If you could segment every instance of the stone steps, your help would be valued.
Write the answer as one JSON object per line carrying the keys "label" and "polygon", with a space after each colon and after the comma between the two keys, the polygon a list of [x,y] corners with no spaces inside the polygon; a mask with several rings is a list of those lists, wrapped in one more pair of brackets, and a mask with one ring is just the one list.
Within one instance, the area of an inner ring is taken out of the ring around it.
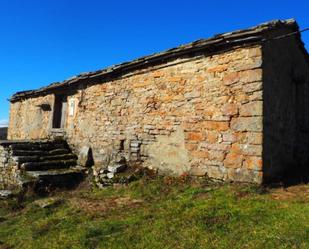
{"label": "stone steps", "polygon": [[44,189],[52,187],[61,188],[69,188],[76,187],[84,178],[85,172],[85,168],[80,167],[76,166],[71,168],[65,169],[38,171],[29,171],[23,174],[20,178],[20,185],[26,187],[30,186],[39,192],[44,192]]}
{"label": "stone steps", "polygon": [[14,144],[10,145],[10,147],[13,151],[16,150],[26,150],[30,151],[32,150],[45,151],[49,151],[57,149],[67,149],[67,145],[65,143],[61,142],[57,142],[53,143],[49,142],[39,143],[30,142],[30,143],[27,144],[27,143]]}
{"label": "stone steps", "polygon": [[38,171],[33,171],[26,173],[30,176],[36,178],[36,177],[40,178],[45,177],[49,177],[63,175],[61,176],[72,174],[80,173],[80,172],[85,170],[84,168],[77,166],[76,167],[67,169],[61,169],[57,170],[53,169],[54,170]]}
{"label": "stone steps", "polygon": [[64,169],[69,168],[73,166],[76,166],[76,160],[72,159],[74,160],[51,161],[35,162],[31,162],[23,163],[21,166],[22,169],[26,171],[43,171],[57,169]]}
{"label": "stone steps", "polygon": [[7,141],[2,143],[2,146],[8,147],[10,158],[9,160],[15,163],[19,169],[20,173],[19,178],[20,185],[25,186],[35,186],[39,185],[41,189],[45,186],[61,187],[65,187],[69,185],[73,185],[78,183],[83,179],[85,170],[81,167],[77,167],[77,156],[73,154],[68,145],[65,141]]}
{"label": "stone steps", "polygon": [[77,156],[75,154],[69,153],[70,154],[53,155],[47,154],[49,155],[39,156],[41,155],[33,156],[16,156],[12,158],[17,162],[21,164],[29,162],[52,162],[56,161],[77,160]]}
{"label": "stone steps", "polygon": [[48,151],[38,150],[30,150],[32,151],[26,150],[14,150],[10,153],[12,153],[12,156],[22,157],[23,156],[41,156],[58,155],[69,154],[70,152],[70,150],[68,149],[57,149]]}

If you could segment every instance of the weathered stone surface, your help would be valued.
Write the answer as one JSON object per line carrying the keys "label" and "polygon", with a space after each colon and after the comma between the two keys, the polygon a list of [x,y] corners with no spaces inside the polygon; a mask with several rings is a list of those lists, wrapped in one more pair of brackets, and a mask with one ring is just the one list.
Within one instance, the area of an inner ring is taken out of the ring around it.
{"label": "weathered stone surface", "polygon": [[[75,93],[68,97],[68,101],[74,99],[77,103],[74,116],[67,115],[65,127],[66,137],[69,143],[79,155],[79,164],[85,166],[88,162],[90,147],[92,151],[94,175],[97,182],[107,186],[111,184],[118,174],[112,167],[116,165],[130,165],[140,164],[167,174],[180,175],[189,172],[195,175],[207,175],[214,178],[227,180],[229,176],[227,169],[240,169],[251,166],[249,156],[258,156],[257,149],[250,147],[246,149],[239,144],[257,145],[261,144],[261,138],[253,134],[262,132],[262,117],[254,117],[260,115],[258,107],[253,101],[261,99],[262,88],[260,64],[262,60],[259,45],[246,48],[240,48],[217,55],[198,58],[194,61],[178,60],[176,64],[169,62],[163,67],[151,66],[150,70],[138,70],[119,78],[82,89],[77,89]],[[50,134],[49,128],[52,123],[52,112],[40,113],[33,107],[47,102],[53,107],[55,97],[51,94],[46,96],[13,103],[11,107],[10,138],[47,138]],[[121,162],[116,160],[115,155],[120,156]],[[237,153],[235,144],[240,146]],[[30,124],[34,118],[34,124]]]}
{"label": "weathered stone surface", "polygon": [[218,143],[220,139],[221,135],[221,133],[217,131],[211,130],[212,131],[207,131],[206,134],[206,142],[209,143]]}
{"label": "weathered stone surface", "polygon": [[127,166],[126,164],[114,164],[116,165],[112,165],[108,166],[108,169],[107,170],[112,173],[117,174],[115,173],[120,173],[126,170]]}
{"label": "weathered stone surface", "polygon": [[249,144],[258,145],[262,145],[263,141],[263,134],[260,132],[240,132],[242,133],[237,133],[235,136],[237,137],[237,141],[242,144]]}
{"label": "weathered stone surface", "polygon": [[194,176],[205,176],[207,173],[208,168],[207,166],[199,165],[197,166],[193,166],[190,171],[190,174]]}
{"label": "weathered stone surface", "polygon": [[253,82],[262,81],[262,69],[256,69],[252,70],[249,70],[241,72],[241,82],[244,84]]}
{"label": "weathered stone surface", "polygon": [[108,179],[110,179],[114,178],[115,174],[111,172],[109,173],[106,174],[106,175]]}
{"label": "weathered stone surface", "polygon": [[263,114],[263,102],[261,101],[255,101],[253,102],[252,102],[245,104],[240,107],[240,116],[247,117],[258,116],[262,116]]}
{"label": "weathered stone surface", "polygon": [[229,129],[229,122],[212,121],[206,121],[202,122],[202,128],[204,128],[208,130],[210,130],[225,131]]}
{"label": "weathered stone surface", "polygon": [[0,199],[5,199],[9,198],[13,195],[12,191],[8,190],[0,190]]}
{"label": "weathered stone surface", "polygon": [[237,141],[237,136],[235,134],[231,133],[226,133],[222,134],[222,141],[224,142],[228,142],[233,143]]}
{"label": "weathered stone surface", "polygon": [[223,107],[222,111],[223,115],[229,116],[233,116],[237,114],[238,114],[238,105],[234,103],[232,104],[228,103],[230,104],[225,104]]}
{"label": "weathered stone surface", "polygon": [[226,170],[224,167],[217,166],[213,166],[209,165],[207,169],[207,176],[211,178],[224,180],[226,177],[225,178]]}
{"label": "weathered stone surface", "polygon": [[[262,90],[263,86],[262,82],[251,82],[253,83],[243,84],[242,87],[243,91],[248,94],[255,93],[253,94],[257,95],[258,90],[259,91]],[[255,97],[261,99],[262,101],[262,96],[260,91],[260,95],[259,95]]]}
{"label": "weathered stone surface", "polygon": [[244,167],[251,170],[262,171],[262,167],[263,165],[262,161],[262,157],[252,156],[248,157],[245,157],[244,164],[243,162]]}
{"label": "weathered stone surface", "polygon": [[201,148],[205,148],[210,150],[219,151],[228,151],[230,148],[230,144],[219,143],[215,144],[203,143],[201,143]]}
{"label": "weathered stone surface", "polygon": [[261,117],[241,117],[237,118],[233,118],[231,122],[231,128],[235,131],[246,131],[261,132],[263,128],[263,118]]}
{"label": "weathered stone surface", "polygon": [[240,78],[240,74],[237,72],[233,72],[228,74],[223,78],[223,84],[228,86],[239,82]]}
{"label": "weathered stone surface", "polygon": [[208,159],[212,161],[217,161],[222,162],[224,160],[226,153],[225,151],[219,151],[213,150],[209,150],[209,154]]}
{"label": "weathered stone surface", "polygon": [[0,166],[0,188],[18,188],[26,186],[35,186],[34,192],[44,190],[46,184],[50,187],[65,188],[69,188],[77,185],[83,178],[84,170],[76,166],[77,155],[72,154],[66,143],[62,141],[55,141],[39,140],[35,141],[31,140],[27,141],[20,140],[22,141],[10,141],[0,142],[0,159],[4,156],[7,160],[0,160],[2,162]]}
{"label": "weathered stone surface", "polygon": [[262,174],[260,171],[256,171],[247,169],[243,168],[245,169],[238,168],[236,169],[232,168],[230,168],[226,171],[228,171],[228,179],[229,179],[236,182],[249,182],[262,183]]}
{"label": "weathered stone surface", "polygon": [[236,154],[241,155],[257,156],[261,156],[262,154],[262,146],[260,145],[241,144],[236,144],[236,143],[232,145],[231,151]]}
{"label": "weathered stone surface", "polygon": [[235,63],[234,68],[237,71],[241,71],[250,70],[258,68],[261,68],[263,60],[262,61],[262,57],[258,56],[259,57],[250,57],[250,59],[245,60]]}
{"label": "weathered stone surface", "polygon": [[203,134],[199,132],[190,132],[186,133],[186,138],[187,140],[196,141],[201,141],[205,140],[205,138]]}
{"label": "weathered stone surface", "polygon": [[[123,156],[128,164],[136,164],[157,169],[166,173],[179,175],[196,170],[205,175],[225,180],[261,182],[262,177],[276,176],[280,173],[286,174],[286,169],[291,169],[304,168],[302,176],[307,175],[309,156],[309,132],[308,97],[308,86],[309,75],[307,55],[299,38],[272,41],[258,44],[259,37],[274,37],[279,29],[282,34],[298,28],[294,21],[273,22],[252,30],[248,33],[238,32],[223,37],[205,41],[200,41],[156,55],[97,72],[81,75],[58,86],[64,88],[68,103],[75,103],[73,115],[67,110],[63,131],[52,131],[53,114],[55,99],[54,85],[35,92],[21,93],[12,101],[9,134],[9,139],[41,139],[60,135],[65,137],[78,154],[84,146],[92,147],[94,168],[101,169],[115,163],[115,155]],[[0,186],[4,187],[13,182],[19,169],[19,162],[15,162],[0,145]],[[98,170],[95,174],[107,177],[105,172]],[[258,42],[253,46],[251,38]],[[213,46],[213,42],[217,43],[221,46]],[[244,42],[247,46],[241,46],[240,42]],[[112,181],[105,180],[106,185]],[[220,53],[216,53],[216,49],[220,49]],[[239,36],[246,40],[239,40]]]}
{"label": "weathered stone surface", "polygon": [[89,163],[89,158],[91,155],[90,156],[91,150],[91,148],[86,146],[83,146],[80,151],[79,153],[78,160],[78,164],[81,166],[86,167],[90,165],[88,165]]}
{"label": "weathered stone surface", "polygon": [[226,166],[228,168],[241,168],[242,166],[243,159],[243,155],[234,153],[228,153],[224,161],[224,166]]}

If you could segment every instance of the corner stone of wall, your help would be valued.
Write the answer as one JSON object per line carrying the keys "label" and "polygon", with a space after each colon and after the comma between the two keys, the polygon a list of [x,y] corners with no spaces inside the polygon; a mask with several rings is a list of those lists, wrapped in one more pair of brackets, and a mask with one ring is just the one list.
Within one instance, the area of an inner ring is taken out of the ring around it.
{"label": "corner stone of wall", "polygon": [[19,172],[17,164],[11,159],[9,147],[5,147],[0,145],[0,189],[7,189],[16,188],[18,185],[18,178]]}

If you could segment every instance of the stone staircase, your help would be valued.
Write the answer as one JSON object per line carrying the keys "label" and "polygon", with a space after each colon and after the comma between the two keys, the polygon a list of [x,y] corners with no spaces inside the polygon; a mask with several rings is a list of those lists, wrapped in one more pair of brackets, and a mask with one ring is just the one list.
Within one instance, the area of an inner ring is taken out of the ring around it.
{"label": "stone staircase", "polygon": [[85,171],[85,168],[77,166],[77,156],[73,154],[69,147],[65,141],[7,141],[1,144],[1,146],[6,147],[9,156],[8,161],[8,167],[15,168],[17,180],[19,186],[33,186],[38,189],[57,188],[69,188],[75,186],[83,180]]}

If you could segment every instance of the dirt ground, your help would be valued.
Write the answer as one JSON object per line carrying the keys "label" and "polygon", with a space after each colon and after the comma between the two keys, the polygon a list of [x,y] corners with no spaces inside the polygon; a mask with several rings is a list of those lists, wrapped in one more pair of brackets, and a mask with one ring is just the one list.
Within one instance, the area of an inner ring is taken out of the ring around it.
{"label": "dirt ground", "polygon": [[298,200],[300,199],[304,201],[309,201],[309,184],[305,184],[307,185],[300,185],[292,186],[285,188],[276,188],[270,189],[270,194],[272,197],[273,198],[277,200],[294,200],[292,199]]}

